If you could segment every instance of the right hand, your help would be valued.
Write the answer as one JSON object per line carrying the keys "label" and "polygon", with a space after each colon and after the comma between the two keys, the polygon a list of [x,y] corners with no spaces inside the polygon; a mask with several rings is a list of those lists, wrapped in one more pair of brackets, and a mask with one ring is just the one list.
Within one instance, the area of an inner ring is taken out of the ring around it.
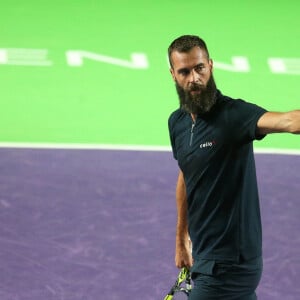
{"label": "right hand", "polygon": [[191,250],[191,242],[192,241],[188,240],[184,243],[176,242],[175,259],[175,264],[177,268],[181,268],[185,267],[189,269],[191,268],[193,264],[193,260]]}

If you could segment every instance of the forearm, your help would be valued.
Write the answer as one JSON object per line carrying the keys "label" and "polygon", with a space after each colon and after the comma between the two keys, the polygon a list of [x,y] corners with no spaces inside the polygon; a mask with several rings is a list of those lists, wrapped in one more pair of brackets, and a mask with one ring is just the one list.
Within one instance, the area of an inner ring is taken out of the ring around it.
{"label": "forearm", "polygon": [[189,239],[188,231],[187,216],[187,203],[186,188],[183,176],[183,174],[180,170],[178,177],[178,179],[176,189],[176,195],[177,217],[176,238],[176,244],[178,245],[182,245],[186,244]]}
{"label": "forearm", "polygon": [[259,120],[257,124],[258,133],[263,134],[286,132],[287,133],[300,134],[300,110],[294,110],[287,112],[283,113],[275,112],[268,112],[263,115]]}
{"label": "forearm", "polygon": [[176,239],[175,263],[178,268],[186,267],[189,268],[192,266],[193,262],[191,251],[191,242],[189,238],[188,230],[187,209],[187,199],[185,182],[183,176],[182,172],[180,170],[179,174],[176,189],[176,194],[177,216]]}
{"label": "forearm", "polygon": [[295,110],[288,113],[290,121],[290,125],[289,132],[296,134],[300,134],[300,110]]}

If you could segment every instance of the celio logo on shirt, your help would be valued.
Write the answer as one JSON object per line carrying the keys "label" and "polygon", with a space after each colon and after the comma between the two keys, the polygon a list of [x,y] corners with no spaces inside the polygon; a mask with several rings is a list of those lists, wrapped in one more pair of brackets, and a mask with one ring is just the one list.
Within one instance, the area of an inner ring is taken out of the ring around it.
{"label": "celio logo on shirt", "polygon": [[200,146],[198,146],[202,149],[205,148],[210,148],[214,146],[215,144],[216,146],[216,141],[214,140],[212,141],[208,141],[204,143],[200,144]]}

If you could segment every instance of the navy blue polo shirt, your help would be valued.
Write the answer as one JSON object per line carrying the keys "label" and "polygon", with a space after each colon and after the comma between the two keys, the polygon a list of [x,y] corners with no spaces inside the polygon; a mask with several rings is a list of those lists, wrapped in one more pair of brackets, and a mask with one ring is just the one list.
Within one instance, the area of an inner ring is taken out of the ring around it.
{"label": "navy blue polo shirt", "polygon": [[253,140],[264,138],[256,134],[257,121],[267,111],[259,106],[237,99],[233,99],[223,95],[218,90],[216,104],[210,113],[203,116],[198,116],[194,124],[189,113],[179,109],[172,113],[168,121],[170,137],[174,158],[178,160],[178,164],[183,173],[187,190],[188,212],[188,224],[189,232],[193,245],[193,254],[194,260],[206,260],[238,262],[240,258],[248,259],[260,256],[262,252],[262,234],[259,201],[253,147]]}

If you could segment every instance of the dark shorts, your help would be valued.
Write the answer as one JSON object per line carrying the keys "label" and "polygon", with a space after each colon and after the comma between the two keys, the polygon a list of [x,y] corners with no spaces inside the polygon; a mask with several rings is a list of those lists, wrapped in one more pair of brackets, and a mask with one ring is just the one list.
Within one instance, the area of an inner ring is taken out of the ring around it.
{"label": "dark shorts", "polygon": [[[255,292],[261,278],[262,270],[262,257],[257,258],[247,261],[243,261],[237,264],[225,263],[210,261],[204,261],[198,262],[198,268],[193,266],[192,270],[193,288],[188,300],[191,300],[248,300],[253,300],[257,299]],[[200,265],[201,262],[207,264],[202,273]]]}

